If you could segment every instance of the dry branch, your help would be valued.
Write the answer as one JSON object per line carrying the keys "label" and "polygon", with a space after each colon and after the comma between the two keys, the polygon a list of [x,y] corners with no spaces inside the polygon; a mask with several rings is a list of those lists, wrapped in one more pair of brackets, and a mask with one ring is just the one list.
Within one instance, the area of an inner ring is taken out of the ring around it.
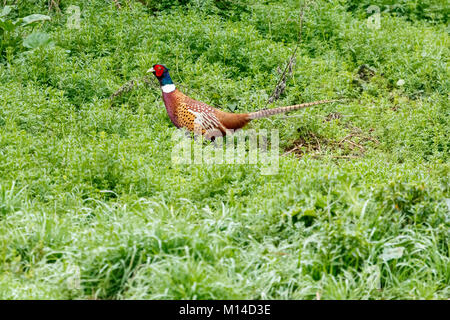
{"label": "dry branch", "polygon": [[295,47],[293,52],[288,61],[277,83],[273,92],[266,103],[265,107],[279,99],[279,98],[284,91],[286,87],[286,83],[289,77],[292,76],[295,67],[296,61],[296,54],[299,46],[302,40],[302,33],[303,23],[304,11],[308,4],[306,1],[302,6],[300,11],[299,18],[299,27],[298,40]]}
{"label": "dry branch", "polygon": [[119,1],[117,0],[113,0],[113,1],[115,5],[118,9],[121,9],[121,5]]}
{"label": "dry branch", "polygon": [[129,81],[123,85],[110,96],[110,100],[112,101],[117,97],[122,95],[142,85],[143,84],[145,84],[151,87],[154,87],[154,83],[149,80],[147,76],[145,76],[138,79],[133,79]]}
{"label": "dry branch", "polygon": [[54,9],[60,13],[61,13],[61,10],[59,6],[60,0],[49,0],[48,3],[48,9],[49,13],[52,9]]}

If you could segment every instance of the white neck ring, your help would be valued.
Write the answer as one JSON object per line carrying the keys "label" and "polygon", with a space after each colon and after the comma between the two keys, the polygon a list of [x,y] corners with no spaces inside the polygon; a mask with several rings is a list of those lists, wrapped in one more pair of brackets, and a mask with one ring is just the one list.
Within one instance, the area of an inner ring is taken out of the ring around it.
{"label": "white neck ring", "polygon": [[174,91],[176,87],[175,86],[174,84],[165,84],[167,85],[163,85],[161,88],[164,93],[169,93]]}

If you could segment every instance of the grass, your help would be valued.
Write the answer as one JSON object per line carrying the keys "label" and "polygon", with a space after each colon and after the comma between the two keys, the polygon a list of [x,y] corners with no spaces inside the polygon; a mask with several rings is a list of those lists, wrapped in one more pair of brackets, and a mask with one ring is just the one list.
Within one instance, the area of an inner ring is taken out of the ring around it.
{"label": "grass", "polygon": [[[403,1],[393,9],[385,10],[390,1],[316,1],[306,10],[303,34],[294,73],[276,106],[344,96],[350,98],[347,103],[331,104],[252,123],[250,129],[279,129],[281,150],[280,167],[277,175],[263,176],[257,167],[246,165],[178,165],[170,163],[173,129],[156,86],[140,86],[112,100],[108,98],[126,82],[142,77],[154,63],[163,63],[171,69],[172,78],[192,97],[237,113],[262,109],[278,80],[277,66],[283,67],[297,42],[299,1],[123,1],[119,10],[112,1],[60,1],[60,10],[48,11],[47,0],[18,1],[15,13],[19,18],[34,13],[49,14],[53,20],[17,31],[22,38],[35,31],[46,32],[55,44],[28,50],[19,46],[0,54],[0,299],[316,299],[450,299],[449,216],[449,57],[448,11],[440,1]],[[366,7],[374,3],[382,8],[380,29],[368,29]],[[81,29],[68,29],[66,9],[72,4],[81,7]],[[357,73],[363,63],[372,70],[367,77]]]}

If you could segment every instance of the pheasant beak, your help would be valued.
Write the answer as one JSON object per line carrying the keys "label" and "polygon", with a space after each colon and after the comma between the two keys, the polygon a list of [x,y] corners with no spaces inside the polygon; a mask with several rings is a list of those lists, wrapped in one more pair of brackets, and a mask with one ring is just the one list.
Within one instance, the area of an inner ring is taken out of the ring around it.
{"label": "pheasant beak", "polygon": [[151,68],[146,72],[148,73],[155,72],[154,68],[153,67]]}

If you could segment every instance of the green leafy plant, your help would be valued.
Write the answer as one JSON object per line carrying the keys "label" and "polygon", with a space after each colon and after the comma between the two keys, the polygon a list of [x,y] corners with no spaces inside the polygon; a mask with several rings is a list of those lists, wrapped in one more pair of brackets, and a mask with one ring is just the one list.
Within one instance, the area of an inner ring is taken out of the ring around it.
{"label": "green leafy plant", "polygon": [[19,31],[20,28],[32,25],[38,22],[50,20],[50,16],[39,14],[34,14],[12,20],[14,19],[8,17],[14,8],[14,6],[7,5],[2,10],[0,14],[0,61],[4,58],[4,54],[7,48],[10,47],[14,50],[18,49],[22,43],[25,48],[34,49],[40,46],[51,44],[50,37],[46,34],[41,32],[37,33],[33,33],[24,38]]}

